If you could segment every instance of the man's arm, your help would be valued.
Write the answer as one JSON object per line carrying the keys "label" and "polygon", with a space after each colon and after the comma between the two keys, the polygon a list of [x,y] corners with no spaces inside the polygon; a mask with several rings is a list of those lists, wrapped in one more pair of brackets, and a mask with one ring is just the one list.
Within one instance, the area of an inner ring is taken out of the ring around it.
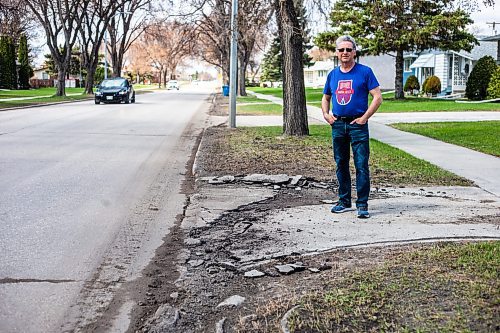
{"label": "man's arm", "polygon": [[326,121],[330,124],[333,124],[336,119],[329,111],[330,111],[330,107],[331,97],[333,96],[329,95],[323,94],[321,105],[323,116]]}
{"label": "man's arm", "polygon": [[367,110],[362,117],[356,119],[351,122],[351,124],[357,123],[360,124],[365,124],[372,115],[377,111],[383,100],[381,92],[380,87],[377,87],[369,91],[373,98]]}

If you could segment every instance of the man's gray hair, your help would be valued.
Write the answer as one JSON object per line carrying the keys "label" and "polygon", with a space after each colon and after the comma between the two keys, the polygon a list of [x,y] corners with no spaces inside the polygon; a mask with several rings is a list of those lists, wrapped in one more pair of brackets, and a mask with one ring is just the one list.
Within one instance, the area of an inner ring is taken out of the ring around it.
{"label": "man's gray hair", "polygon": [[357,45],[353,37],[352,37],[348,35],[344,35],[337,38],[336,42],[336,46],[337,48],[339,44],[345,41],[351,42],[353,46],[354,49],[357,49]]}

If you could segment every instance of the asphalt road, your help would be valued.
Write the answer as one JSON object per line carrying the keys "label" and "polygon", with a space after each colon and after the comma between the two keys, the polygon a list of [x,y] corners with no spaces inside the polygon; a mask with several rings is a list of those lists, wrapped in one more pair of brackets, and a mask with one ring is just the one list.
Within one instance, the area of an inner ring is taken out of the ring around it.
{"label": "asphalt road", "polygon": [[[137,95],[137,104],[95,105],[92,101],[0,112],[0,332],[54,332],[74,329],[77,324],[81,327],[91,320],[98,308],[93,302],[105,305],[115,291],[117,283],[133,279],[147,263],[178,214],[182,212],[185,197],[179,192],[186,170],[186,164],[202,127],[210,89],[198,86],[174,91]],[[107,286],[100,289],[99,284]]]}

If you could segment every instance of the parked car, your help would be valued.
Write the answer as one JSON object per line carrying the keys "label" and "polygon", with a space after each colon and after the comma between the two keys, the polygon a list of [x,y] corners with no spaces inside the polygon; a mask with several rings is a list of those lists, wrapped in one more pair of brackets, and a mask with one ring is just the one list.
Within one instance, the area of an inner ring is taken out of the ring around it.
{"label": "parked car", "polygon": [[95,95],[95,104],[106,103],[119,103],[123,102],[126,104],[135,103],[135,92],[132,85],[127,79],[120,77],[115,78],[111,78],[103,80],[96,90]]}
{"label": "parked car", "polygon": [[174,89],[179,90],[179,82],[176,80],[171,80],[167,82],[167,89],[169,90]]}

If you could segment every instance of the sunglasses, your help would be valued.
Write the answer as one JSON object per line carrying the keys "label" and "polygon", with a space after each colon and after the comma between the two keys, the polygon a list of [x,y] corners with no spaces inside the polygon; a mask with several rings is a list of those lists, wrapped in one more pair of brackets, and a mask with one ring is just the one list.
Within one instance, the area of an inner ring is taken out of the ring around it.
{"label": "sunglasses", "polygon": [[348,52],[352,52],[353,50],[353,48],[340,48],[336,50],[339,52],[342,53],[345,51]]}

